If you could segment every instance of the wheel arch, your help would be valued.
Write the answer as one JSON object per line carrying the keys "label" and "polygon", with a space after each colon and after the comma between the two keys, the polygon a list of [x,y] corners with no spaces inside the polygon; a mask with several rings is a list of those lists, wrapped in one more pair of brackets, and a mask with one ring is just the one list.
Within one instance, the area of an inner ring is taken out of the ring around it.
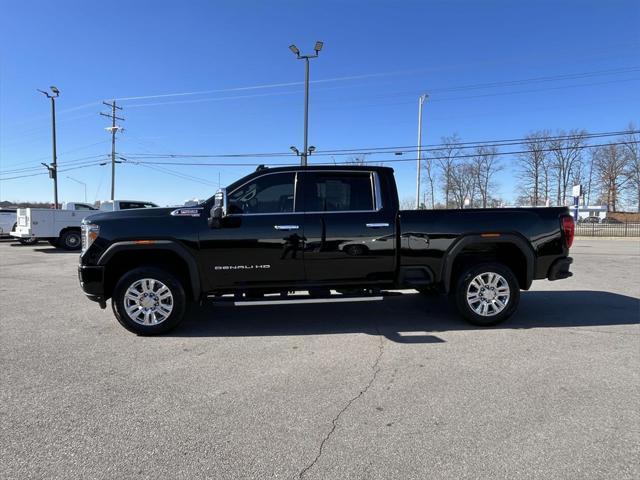
{"label": "wheel arch", "polygon": [[533,249],[525,239],[515,234],[491,234],[491,236],[475,235],[464,236],[452,245],[445,255],[445,260],[442,267],[441,277],[445,292],[450,293],[457,274],[466,266],[485,261],[497,261],[511,268],[519,282],[521,289],[527,290],[531,285],[533,279],[535,263],[535,257]]}
{"label": "wheel arch", "polygon": [[164,268],[176,275],[183,281],[186,293],[196,301],[200,299],[201,293],[201,284],[198,267],[194,258],[184,246],[176,242],[168,240],[158,240],[151,243],[140,243],[133,241],[116,242],[109,247],[100,257],[97,264],[105,267],[105,296],[110,297],[119,276],[135,267],[145,265],[154,265],[160,268]]}

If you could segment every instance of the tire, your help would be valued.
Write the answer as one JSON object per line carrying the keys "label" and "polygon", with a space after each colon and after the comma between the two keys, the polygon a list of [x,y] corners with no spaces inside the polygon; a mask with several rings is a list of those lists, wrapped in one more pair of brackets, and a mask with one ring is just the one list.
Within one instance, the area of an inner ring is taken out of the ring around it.
{"label": "tire", "polygon": [[81,235],[79,231],[73,230],[66,230],[60,237],[57,242],[58,246],[64,249],[69,251],[78,250],[81,248]]}
{"label": "tire", "polygon": [[30,237],[32,238],[19,238],[18,240],[20,244],[25,245],[33,245],[37,243],[38,243],[38,238],[34,237]]}
{"label": "tire", "polygon": [[511,270],[503,264],[497,263],[483,263],[471,267],[462,274],[458,279],[455,292],[453,292],[456,306],[460,314],[471,324],[479,326],[490,326],[498,324],[509,318],[516,311],[520,298],[520,289],[517,279]]}
{"label": "tire", "polygon": [[[139,335],[157,335],[168,332],[174,328],[182,321],[186,307],[186,296],[182,283],[173,275],[157,267],[149,266],[134,269],[122,276],[115,286],[112,299],[112,306],[114,314],[121,325],[128,330]],[[167,302],[166,290],[170,293],[171,304]],[[154,305],[151,293],[157,297]],[[136,295],[140,301],[132,300]],[[145,289],[149,292],[145,298]],[[132,314],[127,313],[127,306]],[[164,309],[159,305],[164,303]],[[153,284],[148,281],[154,280]],[[132,291],[137,293],[131,295]],[[144,305],[149,305],[146,309]],[[131,293],[128,297],[127,292]]]}

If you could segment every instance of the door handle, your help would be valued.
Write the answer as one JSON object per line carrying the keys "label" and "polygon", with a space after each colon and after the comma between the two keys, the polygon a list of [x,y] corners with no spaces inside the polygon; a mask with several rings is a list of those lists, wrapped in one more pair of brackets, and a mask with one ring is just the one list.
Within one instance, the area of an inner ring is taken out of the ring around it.
{"label": "door handle", "polygon": [[297,225],[274,225],[274,228],[277,230],[289,231],[290,230],[295,230],[299,229],[299,226]]}
{"label": "door handle", "polygon": [[376,228],[389,227],[389,223],[367,223],[366,226],[368,228]]}

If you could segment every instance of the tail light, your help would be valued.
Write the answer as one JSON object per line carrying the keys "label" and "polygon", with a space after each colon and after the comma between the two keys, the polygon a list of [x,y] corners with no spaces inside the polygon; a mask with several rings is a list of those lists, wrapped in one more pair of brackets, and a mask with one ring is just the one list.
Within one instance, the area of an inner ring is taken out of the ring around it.
{"label": "tail light", "polygon": [[562,228],[567,247],[571,247],[574,239],[575,233],[575,224],[572,216],[563,216],[561,219]]}

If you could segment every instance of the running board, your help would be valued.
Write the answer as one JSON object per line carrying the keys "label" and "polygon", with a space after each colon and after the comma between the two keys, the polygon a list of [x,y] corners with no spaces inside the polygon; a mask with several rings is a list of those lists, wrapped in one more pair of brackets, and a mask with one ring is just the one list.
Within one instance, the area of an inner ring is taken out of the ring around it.
{"label": "running board", "polygon": [[287,297],[277,296],[254,299],[247,299],[237,300],[233,297],[209,297],[215,304],[233,306],[254,306],[277,305],[314,304],[323,304],[353,302],[364,302],[383,301],[384,295],[354,296],[348,296],[338,295],[326,297],[311,297],[306,295],[302,296],[293,295]]}

